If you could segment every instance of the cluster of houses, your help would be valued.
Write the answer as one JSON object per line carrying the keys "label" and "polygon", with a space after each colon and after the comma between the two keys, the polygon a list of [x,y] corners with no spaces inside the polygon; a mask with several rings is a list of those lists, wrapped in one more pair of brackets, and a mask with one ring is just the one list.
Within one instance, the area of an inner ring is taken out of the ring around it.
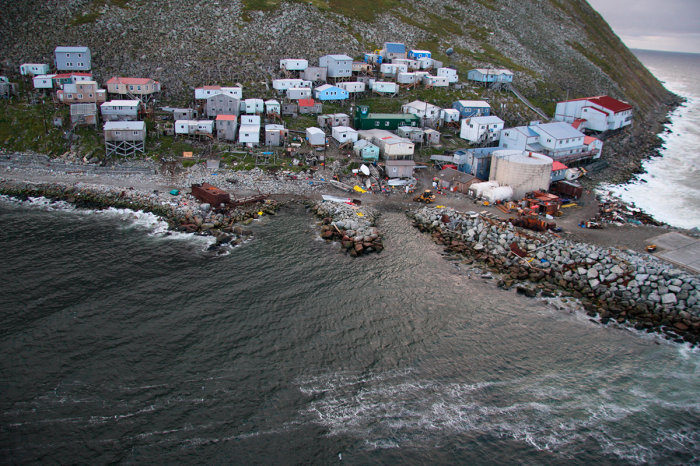
{"label": "cluster of houses", "polygon": [[[318,115],[318,127],[306,129],[306,137],[310,146],[327,146],[329,135],[340,147],[352,145],[354,152],[366,161],[376,161],[381,155],[388,161],[399,161],[408,166],[417,144],[439,145],[441,134],[434,127],[458,126],[460,137],[478,148],[472,153],[473,163],[456,163],[458,170],[482,179],[490,153],[499,150],[519,150],[542,154],[563,165],[600,157],[603,142],[588,134],[621,129],[632,122],[632,106],[604,95],[558,103],[552,123],[533,122],[527,126],[506,128],[503,120],[492,114],[489,102],[458,100],[446,109],[420,100],[404,104],[400,114],[372,113],[368,105],[355,105],[353,117],[345,114],[322,114],[323,102],[348,100],[353,94],[369,91],[380,94],[396,94],[400,88],[419,85],[442,87],[458,82],[457,70],[444,67],[426,50],[407,50],[404,44],[387,42],[381,50],[365,54],[363,62],[357,62],[347,55],[335,54],[319,57],[318,66],[310,66],[307,59],[280,59],[281,78],[273,80],[272,87],[279,95],[278,99],[243,98],[243,88],[238,86],[209,85],[194,89],[196,108],[168,108],[173,114],[174,126],[168,131],[177,136],[211,138],[249,146],[284,146],[288,140],[288,133],[281,121],[283,115],[309,114]],[[97,125],[100,116],[104,123],[106,153],[124,156],[145,151],[146,127],[141,119],[148,105],[161,90],[160,82],[147,78],[113,77],[106,81],[104,90],[92,79],[89,47],[56,47],[53,74],[47,64],[22,64],[19,73],[32,77],[35,89],[53,92],[57,102],[70,105],[71,123],[75,125]],[[475,69],[468,72],[468,79],[484,85],[509,85],[513,80],[513,72],[503,69]]]}

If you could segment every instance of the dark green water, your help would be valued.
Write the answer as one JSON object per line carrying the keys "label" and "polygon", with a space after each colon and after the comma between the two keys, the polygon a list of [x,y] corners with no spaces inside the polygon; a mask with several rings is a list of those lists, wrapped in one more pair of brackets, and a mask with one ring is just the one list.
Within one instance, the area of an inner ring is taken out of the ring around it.
{"label": "dark green water", "polygon": [[191,237],[154,235],[150,217],[118,213],[52,211],[0,200],[0,278],[0,458],[4,464],[51,463],[104,464],[548,464],[697,464],[700,453],[700,354],[683,347],[591,323],[580,311],[560,310],[550,303],[497,290],[494,283],[471,276],[440,258],[440,249],[414,230],[402,212],[386,212],[381,220],[387,251],[354,261],[318,239],[312,218],[301,208],[288,208],[254,226],[256,239],[218,258],[205,251],[207,243]]}

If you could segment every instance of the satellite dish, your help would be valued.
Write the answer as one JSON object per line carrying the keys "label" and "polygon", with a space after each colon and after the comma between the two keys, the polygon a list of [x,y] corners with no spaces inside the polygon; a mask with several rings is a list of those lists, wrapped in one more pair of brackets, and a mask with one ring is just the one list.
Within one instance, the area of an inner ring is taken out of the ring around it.
{"label": "satellite dish", "polygon": [[451,56],[454,52],[453,48],[448,48],[445,52],[447,56]]}
{"label": "satellite dish", "polygon": [[362,164],[360,168],[361,172],[365,175],[368,176],[370,175],[370,171],[368,167],[366,165]]}

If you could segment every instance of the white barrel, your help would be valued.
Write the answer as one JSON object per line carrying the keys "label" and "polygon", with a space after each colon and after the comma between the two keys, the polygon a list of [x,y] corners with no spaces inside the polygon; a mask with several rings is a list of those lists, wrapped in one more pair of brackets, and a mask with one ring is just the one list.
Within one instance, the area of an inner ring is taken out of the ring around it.
{"label": "white barrel", "polygon": [[514,192],[512,187],[508,186],[501,186],[499,187],[493,187],[486,190],[482,195],[485,200],[492,204],[498,201],[505,201],[510,200],[513,196]]}

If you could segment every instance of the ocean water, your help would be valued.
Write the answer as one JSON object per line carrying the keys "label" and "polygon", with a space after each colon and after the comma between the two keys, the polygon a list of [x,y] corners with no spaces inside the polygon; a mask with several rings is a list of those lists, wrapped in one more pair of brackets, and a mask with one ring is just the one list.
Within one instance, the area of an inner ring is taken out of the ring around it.
{"label": "ocean water", "polygon": [[631,183],[606,188],[626,201],[633,202],[656,219],[680,228],[700,228],[700,54],[632,50],[641,62],[671,91],[686,98],[687,102],[672,113],[671,123],[666,126],[668,131],[662,134],[663,143],[662,156],[644,162],[643,168],[647,171]]}
{"label": "ocean water", "polygon": [[151,215],[117,210],[96,213],[38,199],[23,203],[0,198],[2,259],[0,265],[0,461],[4,464],[329,464],[372,465],[467,464],[578,465],[697,464],[700,460],[700,351],[658,338],[591,322],[576,303],[523,297],[495,288],[495,282],[441,258],[442,250],[413,228],[401,210],[387,210],[379,221],[387,249],[381,254],[352,260],[319,238],[314,219],[300,206],[284,207],[279,215],[254,222],[255,239],[218,256],[207,251],[208,239],[184,235],[164,236],[163,224]]}

